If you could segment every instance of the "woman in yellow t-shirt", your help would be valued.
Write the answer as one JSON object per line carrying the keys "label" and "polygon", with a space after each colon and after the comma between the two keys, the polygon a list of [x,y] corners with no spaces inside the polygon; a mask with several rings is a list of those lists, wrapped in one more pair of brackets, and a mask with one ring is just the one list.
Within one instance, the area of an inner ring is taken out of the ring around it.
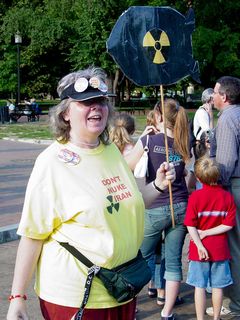
{"label": "woman in yellow t-shirt", "polygon": [[[145,188],[144,199],[138,189],[131,171],[115,145],[108,141],[108,121],[112,113],[106,81],[106,75],[102,69],[93,67],[69,74],[59,81],[58,90],[61,102],[51,110],[50,117],[56,141],[38,156],[27,187],[23,211],[18,231],[21,238],[18,250],[7,320],[28,319],[26,304],[26,289],[36,268],[35,292],[39,296],[41,311],[45,320],[66,320],[74,319],[83,298],[85,282],[88,268],[58,243],[67,241],[95,264],[111,269],[134,258],[137,254],[143,239],[144,205],[152,202],[157,196],[175,177],[175,170],[165,162],[159,169],[154,183],[149,183]],[[100,280],[94,277],[89,298],[81,320],[133,320],[135,315],[136,298],[121,304],[109,294]]]}

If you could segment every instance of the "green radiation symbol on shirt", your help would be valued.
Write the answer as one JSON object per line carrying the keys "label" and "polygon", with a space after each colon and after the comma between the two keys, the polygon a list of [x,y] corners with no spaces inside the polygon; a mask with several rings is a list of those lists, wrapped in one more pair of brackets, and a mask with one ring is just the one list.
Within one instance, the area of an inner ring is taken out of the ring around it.
{"label": "green radiation symbol on shirt", "polygon": [[110,203],[109,207],[108,205],[107,208],[108,212],[111,214],[113,213],[113,209],[115,209],[117,212],[119,209],[119,203],[114,203],[113,201],[113,197],[111,196],[107,196],[107,198]]}
{"label": "green radiation symbol on shirt", "polygon": [[147,51],[147,53],[150,59],[156,64],[161,64],[166,62],[170,45],[170,42],[168,37],[166,33],[160,29],[152,29],[146,33],[143,39],[143,47],[145,47]]}

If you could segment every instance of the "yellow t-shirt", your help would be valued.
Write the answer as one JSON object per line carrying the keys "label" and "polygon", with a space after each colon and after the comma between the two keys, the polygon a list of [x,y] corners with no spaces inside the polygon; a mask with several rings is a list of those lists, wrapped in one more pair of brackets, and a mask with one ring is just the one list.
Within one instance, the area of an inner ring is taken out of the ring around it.
{"label": "yellow t-shirt", "polygon": [[[83,292],[88,268],[77,260],[65,249],[59,245],[57,241],[63,241],[68,242],[79,250],[90,260],[97,265],[112,268],[121,264],[135,257],[143,239],[144,217],[144,204],[132,174],[117,148],[114,144],[106,146],[102,144],[94,149],[85,149],[79,148],[69,143],[65,144],[55,142],[41,153],[37,159],[27,187],[22,217],[19,225],[18,234],[35,239],[41,239],[45,240],[37,268],[35,289],[37,294],[44,300],[64,306],[79,307],[83,297]],[[105,308],[119,305],[114,298],[109,295],[100,280],[95,276],[86,308]],[[61,161],[59,157],[63,149],[74,153],[77,163]]]}

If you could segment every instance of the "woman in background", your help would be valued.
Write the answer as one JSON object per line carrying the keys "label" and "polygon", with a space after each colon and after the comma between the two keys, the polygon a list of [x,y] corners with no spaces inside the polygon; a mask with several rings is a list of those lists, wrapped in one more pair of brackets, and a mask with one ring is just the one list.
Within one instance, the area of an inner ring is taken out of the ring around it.
{"label": "woman in background", "polygon": [[[144,257],[148,260],[155,254],[157,245],[161,239],[163,230],[165,233],[165,273],[164,277],[166,281],[165,294],[165,303],[161,315],[163,319],[174,320],[173,308],[177,298],[182,278],[182,248],[187,230],[183,224],[188,198],[188,191],[186,186],[185,177],[186,173],[185,168],[185,164],[189,159],[189,142],[188,119],[184,108],[180,106],[176,100],[170,99],[164,101],[165,107],[165,113],[166,129],[169,153],[169,161],[174,165],[176,172],[176,179],[172,186],[173,206],[174,210],[175,228],[172,227],[169,193],[167,189],[160,193],[150,206],[147,206],[145,213],[145,223],[144,238],[141,250]],[[146,178],[146,184],[154,180],[158,166],[166,160],[166,151],[163,126],[162,106],[158,102],[155,107],[156,127],[160,132],[154,135],[149,135],[148,151],[148,175]],[[132,151],[126,158],[131,169],[133,170],[143,153],[143,149],[146,144],[146,138],[144,135],[137,143]]]}

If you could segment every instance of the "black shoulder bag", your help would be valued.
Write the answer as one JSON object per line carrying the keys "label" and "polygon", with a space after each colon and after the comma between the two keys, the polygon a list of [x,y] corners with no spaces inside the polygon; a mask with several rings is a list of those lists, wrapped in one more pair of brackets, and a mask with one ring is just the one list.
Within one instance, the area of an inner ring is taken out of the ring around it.
{"label": "black shoulder bag", "polygon": [[139,251],[137,256],[133,259],[119,266],[112,269],[108,269],[103,267],[96,266],[74,247],[67,243],[63,242],[59,242],[61,246],[62,246],[72,254],[72,255],[89,268],[87,278],[85,284],[84,296],[79,310],[75,316],[73,320],[81,320],[82,318],[84,307],[86,306],[89,296],[92,282],[95,275],[102,281],[109,294],[113,296],[119,303],[128,301],[136,296],[141,290],[151,279],[152,274],[150,269],[146,261],[142,256],[141,252]]}

